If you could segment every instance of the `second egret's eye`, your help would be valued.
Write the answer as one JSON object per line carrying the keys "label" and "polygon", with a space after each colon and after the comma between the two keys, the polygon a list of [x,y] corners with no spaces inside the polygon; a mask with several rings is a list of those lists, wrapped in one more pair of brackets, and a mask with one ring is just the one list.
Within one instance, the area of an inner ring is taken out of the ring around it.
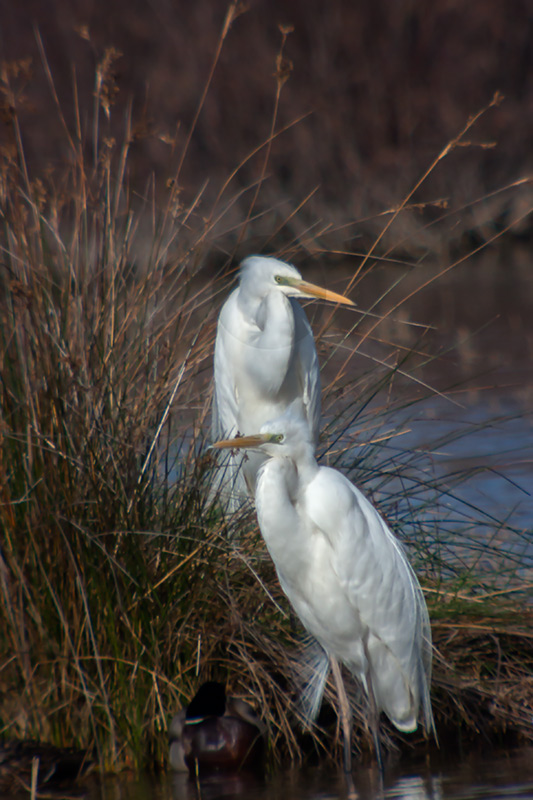
{"label": "second egret's eye", "polygon": [[283,442],[284,440],[284,435],[282,434],[275,434],[274,436],[273,434],[271,441],[274,443],[278,444]]}
{"label": "second egret's eye", "polygon": [[279,275],[276,275],[275,278],[275,282],[278,284],[282,284],[283,282],[283,277]]}

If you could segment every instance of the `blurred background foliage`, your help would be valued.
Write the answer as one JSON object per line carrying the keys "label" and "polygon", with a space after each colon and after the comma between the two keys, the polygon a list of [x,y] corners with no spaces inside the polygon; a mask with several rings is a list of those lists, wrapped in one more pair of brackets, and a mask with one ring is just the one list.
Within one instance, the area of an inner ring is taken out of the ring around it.
{"label": "blurred background foliage", "polygon": [[[232,186],[250,187],[261,172],[265,151],[249,156],[270,135],[276,95],[276,71],[289,78],[281,91],[275,129],[289,128],[272,142],[261,204],[278,207],[280,218],[314,192],[293,222],[297,235],[318,218],[335,229],[358,220],[357,234],[373,237],[382,223],[373,216],[398,203],[436,155],[473,114],[500,92],[506,100],[478,123],[469,140],[498,147],[467,148],[454,154],[453,170],[441,165],[431,174],[417,200],[436,200],[453,195],[457,204],[468,203],[529,173],[533,156],[530,143],[533,124],[533,10],[528,0],[515,0],[512,5],[493,0],[425,2],[421,0],[377,0],[371,3],[342,0],[254,0],[233,5],[233,18],[179,174],[180,196],[185,205],[204,183],[203,200],[215,198],[231,172],[245,160]],[[109,111],[119,91],[134,102],[136,119],[129,158],[129,177],[140,194],[155,169],[155,194],[164,201],[168,181],[179,162],[213,63],[229,5],[221,0],[108,0],[25,0],[3,5],[0,44],[4,61],[30,56],[34,75],[24,90],[29,126],[24,143],[28,164],[54,169],[66,156],[62,129],[53,107],[36,35],[42,42],[67,124],[74,125],[74,81],[81,98],[93,91],[98,66],[110,61],[103,93]],[[516,192],[490,198],[466,210],[459,221],[421,232],[421,222],[438,213],[434,208],[402,220],[410,251],[447,248],[474,227],[483,235],[531,200]],[[101,121],[100,135],[120,141],[124,130],[123,111]],[[88,149],[91,145],[92,111],[87,107],[81,122]],[[281,61],[275,66],[282,37],[279,26],[289,33]],[[249,201],[243,198],[233,206],[236,221]],[[337,240],[349,239],[355,232],[342,227]],[[530,220],[521,224],[520,232],[530,228]]]}

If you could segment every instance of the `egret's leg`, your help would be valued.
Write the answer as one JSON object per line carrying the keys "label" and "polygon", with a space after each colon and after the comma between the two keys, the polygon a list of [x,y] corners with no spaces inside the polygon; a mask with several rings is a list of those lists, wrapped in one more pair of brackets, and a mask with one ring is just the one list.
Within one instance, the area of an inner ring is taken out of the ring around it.
{"label": "egret's leg", "polygon": [[330,662],[338,696],[340,713],[341,724],[343,731],[343,743],[344,747],[343,752],[343,761],[344,771],[351,774],[352,761],[351,752],[352,726],[352,715],[350,705],[346,693],[343,679],[338,661],[334,656],[330,656]]}
{"label": "egret's leg", "polygon": [[369,704],[369,722],[373,738],[378,766],[382,779],[384,775],[384,770],[381,747],[379,735],[379,710],[377,706],[373,689],[371,674],[369,669],[366,676],[366,680]]}

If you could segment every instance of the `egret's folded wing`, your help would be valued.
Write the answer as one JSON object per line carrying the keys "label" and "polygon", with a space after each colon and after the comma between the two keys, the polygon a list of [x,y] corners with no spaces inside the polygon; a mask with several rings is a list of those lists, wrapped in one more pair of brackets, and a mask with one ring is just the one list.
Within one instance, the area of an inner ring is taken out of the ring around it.
{"label": "egret's folded wing", "polygon": [[[232,362],[228,354],[227,339],[231,334],[224,324],[223,307],[217,326],[217,333],[215,345],[214,364],[214,387],[212,409],[212,421],[211,428],[213,440],[228,438],[237,433],[238,406],[235,388],[235,382]],[[231,296],[227,302],[231,301]]]}
{"label": "egret's folded wing", "polygon": [[[335,554],[334,569],[352,607],[368,631],[366,644],[372,664],[373,687],[378,705],[400,729],[408,730],[415,727],[419,701],[422,706],[427,729],[433,726],[429,696],[429,684],[431,672],[431,636],[428,614],[421,588],[401,546],[375,508],[349,480],[336,470],[323,467],[305,495],[309,500],[306,509],[311,519],[330,541]],[[326,503],[320,503],[320,498],[328,498]]]}
{"label": "egret's folded wing", "polygon": [[[215,346],[214,365],[214,386],[211,417],[211,432],[213,441],[230,438],[238,433],[238,402],[233,362],[229,354],[228,339],[232,334],[225,321],[227,315],[231,315],[235,297],[235,291],[226,302],[219,316]],[[248,496],[245,480],[242,471],[244,454],[225,451],[217,454],[217,466],[212,477],[210,489],[210,496],[222,502],[228,512],[232,513],[241,509]]]}

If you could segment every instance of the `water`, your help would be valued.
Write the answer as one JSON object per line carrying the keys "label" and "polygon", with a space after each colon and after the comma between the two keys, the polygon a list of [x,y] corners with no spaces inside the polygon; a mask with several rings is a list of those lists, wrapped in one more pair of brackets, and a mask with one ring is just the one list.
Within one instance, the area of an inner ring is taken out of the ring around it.
{"label": "water", "polygon": [[437,475],[441,477],[459,472],[470,475],[454,492],[457,499],[482,510],[489,517],[505,519],[507,526],[522,530],[530,529],[533,518],[533,418],[509,398],[478,398],[468,400],[459,408],[440,398],[435,398],[420,405],[410,421],[410,429],[402,439],[402,446],[407,449],[417,450],[431,458]]}
{"label": "water", "polygon": [[[470,540],[477,551],[479,542],[490,548],[522,559],[522,577],[533,568],[533,417],[511,399],[490,397],[466,398],[459,408],[440,396],[431,398],[404,412],[396,412],[391,418],[399,435],[388,444],[393,464],[407,464],[400,479],[381,480],[381,495],[394,497],[401,493],[400,488],[408,495],[409,505],[405,512],[408,517],[416,507],[424,507],[417,516],[442,531],[454,531],[461,534],[463,551]],[[410,474],[413,487],[409,486]]]}
{"label": "water", "polygon": [[[483,756],[472,756],[458,760],[447,760],[442,752],[429,761],[416,764],[401,762],[387,770],[384,786],[382,791],[376,769],[371,767],[359,768],[353,772],[357,796],[363,800],[390,798],[396,800],[483,800],[533,798],[533,749],[526,748],[509,753],[489,753]],[[267,778],[255,778],[251,776],[212,777],[204,780],[197,786],[188,776],[168,775],[156,780],[146,776],[110,779],[90,790],[87,800],[182,800],[213,800],[235,798],[246,800],[325,800],[337,798],[343,800],[348,797],[343,772],[322,768],[280,770]]]}

